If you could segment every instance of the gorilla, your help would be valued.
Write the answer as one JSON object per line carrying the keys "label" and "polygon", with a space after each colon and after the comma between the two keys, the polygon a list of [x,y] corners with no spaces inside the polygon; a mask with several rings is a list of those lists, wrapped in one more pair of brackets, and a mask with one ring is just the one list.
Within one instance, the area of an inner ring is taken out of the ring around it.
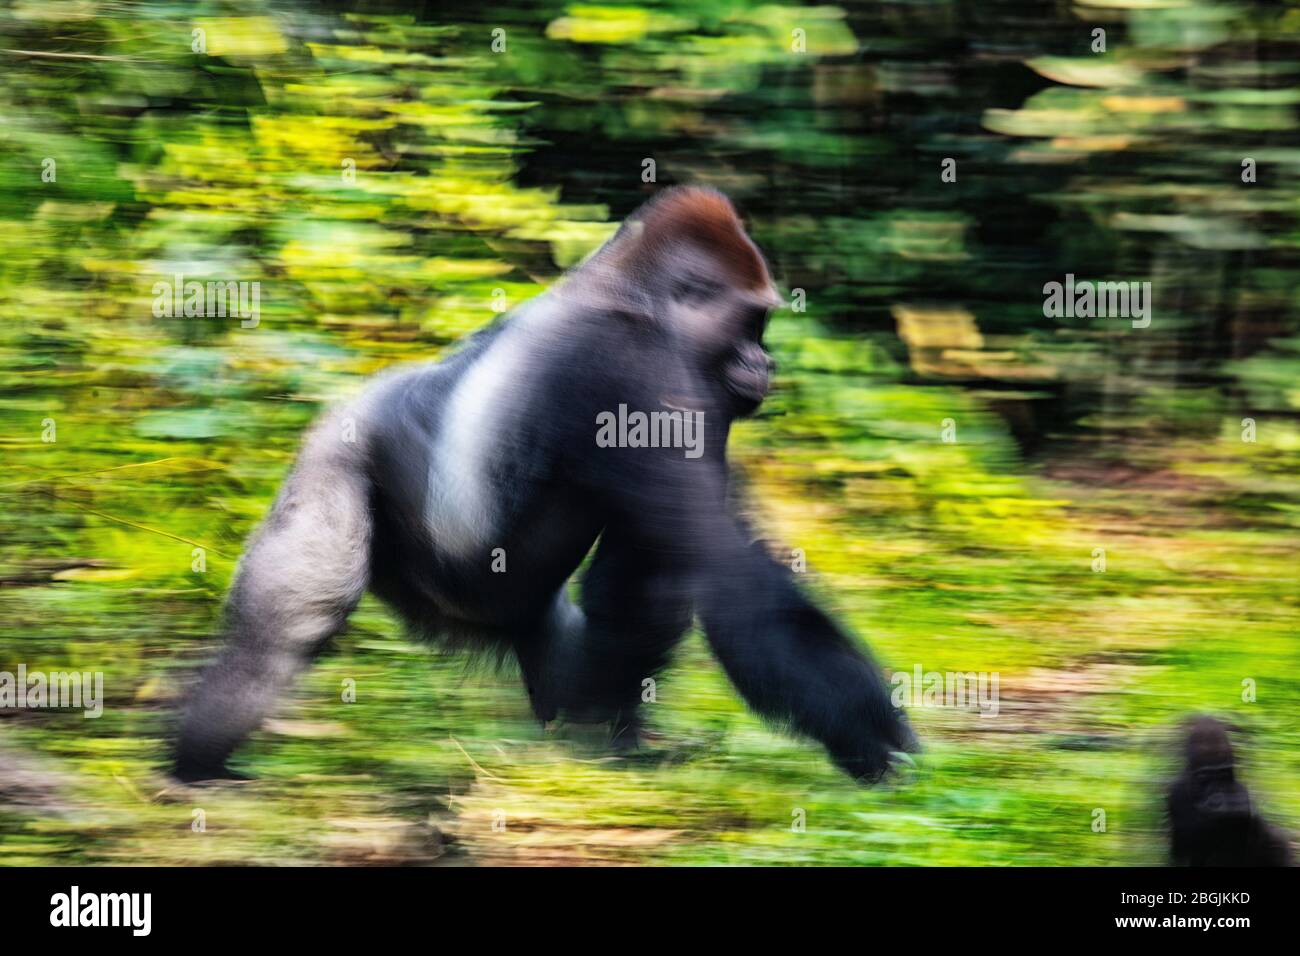
{"label": "gorilla", "polygon": [[[611,721],[616,743],[635,742],[643,680],[656,674],[695,618],[729,678],[757,714],[822,743],[834,761],[852,777],[875,781],[916,741],[903,715],[892,706],[882,674],[862,649],[795,586],[792,574],[755,541],[733,507],[725,449],[731,422],[754,411],[768,391],[771,362],[761,343],[770,310],[781,304],[764,260],[726,197],[710,189],[680,187],[661,192],[623,223],[612,239],[550,289],[474,335],[448,360],[382,375],[354,400],[315,422],[269,514],[242,555],[225,611],[226,645],[186,702],[174,773],[186,781],[231,776],[226,760],[305,666],[336,635],[367,589],[389,605],[419,636],[514,655],[537,717]],[[581,584],[581,610],[570,601],[566,583],[596,546]]]}
{"label": "gorilla", "polygon": [[1213,717],[1201,715],[1188,720],[1184,727],[1185,767],[1167,791],[1167,809],[1171,843],[1171,862],[1177,866],[1289,866],[1291,857],[1288,836],[1261,818],[1253,807],[1249,791],[1236,777],[1234,751],[1225,726]]}

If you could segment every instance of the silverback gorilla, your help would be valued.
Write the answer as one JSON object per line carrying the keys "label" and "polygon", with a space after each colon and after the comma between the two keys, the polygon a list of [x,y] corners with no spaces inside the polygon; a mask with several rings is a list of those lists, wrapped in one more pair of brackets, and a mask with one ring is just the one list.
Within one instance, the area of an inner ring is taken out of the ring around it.
{"label": "silverback gorilla", "polygon": [[[915,748],[904,716],[893,708],[881,673],[852,640],[795,588],[790,571],[771,559],[730,507],[726,444],[731,421],[754,411],[767,393],[770,361],[761,343],[769,311],[781,303],[763,258],[724,195],[697,187],[666,190],[634,213],[613,238],[556,286],[474,336],[448,360],[382,376],[350,404],[326,414],[313,426],[273,507],[242,557],[226,607],[227,644],[188,702],[180,735],[175,772],[183,781],[228,776],[227,757],[259,724],[292,679],[341,628],[366,589],[373,591],[422,635],[514,653],[538,719],[611,720],[617,742],[635,741],[642,680],[661,668],[695,616],[730,679],[757,713],[822,742],[838,765],[855,778],[877,779],[888,769],[891,753]],[[566,596],[566,583],[595,544],[595,553],[581,584],[581,611]],[[616,417],[629,427],[622,441],[598,440],[598,424]]]}

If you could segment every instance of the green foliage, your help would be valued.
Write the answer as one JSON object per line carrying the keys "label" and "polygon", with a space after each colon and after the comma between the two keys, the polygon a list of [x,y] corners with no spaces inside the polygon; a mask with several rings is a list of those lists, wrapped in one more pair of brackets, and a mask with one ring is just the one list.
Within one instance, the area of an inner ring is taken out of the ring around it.
{"label": "green foliage", "polygon": [[[455,859],[520,862],[983,864],[1150,863],[1160,860],[1158,795],[1167,729],[1193,708],[1229,714],[1250,731],[1248,776],[1274,817],[1300,825],[1297,533],[1300,528],[1300,314],[1295,134],[1300,17],[1284,4],[1110,2],[1089,8],[1108,32],[1106,53],[1090,52],[1091,23],[1066,2],[767,4],[694,0],[649,4],[440,5],[437,23],[384,4],[17,2],[0,12],[0,668],[104,670],[105,715],[0,712],[0,864],[382,862],[431,860],[443,851],[431,828],[456,835]],[[246,757],[259,782],[202,794],[209,832],[190,830],[194,796],[165,789],[166,738],[182,677],[209,654],[233,564],[290,463],[301,432],[321,406],[394,362],[429,359],[578,262],[653,188],[641,180],[644,158],[654,158],[660,182],[712,182],[738,199],[787,294],[805,293],[807,311],[779,311],[767,337],[780,365],[776,394],[733,439],[760,527],[807,557],[811,586],[894,668],[1000,673],[1001,716],[914,708],[927,753],[897,784],[866,791],[845,780],[814,747],[781,736],[746,713],[696,636],[660,681],[649,753],[616,759],[582,728],[537,729],[515,677],[406,642],[392,616],[371,601]],[[1043,283],[1079,279],[1151,281],[1155,307],[1147,330],[1113,318],[1045,318]],[[175,277],[261,283],[260,319],[154,316],[156,286]],[[38,779],[39,800],[5,780]],[[357,703],[340,703],[342,681],[356,681]],[[940,180],[943,159],[957,160],[957,182]]]}

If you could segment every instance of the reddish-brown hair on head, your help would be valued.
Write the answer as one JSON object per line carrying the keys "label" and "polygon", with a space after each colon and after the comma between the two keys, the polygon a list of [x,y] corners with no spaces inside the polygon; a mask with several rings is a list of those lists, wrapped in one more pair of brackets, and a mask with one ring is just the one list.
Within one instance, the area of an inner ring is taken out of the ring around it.
{"label": "reddish-brown hair on head", "polygon": [[717,256],[730,267],[734,279],[743,288],[762,290],[770,288],[771,280],[765,263],[757,248],[749,238],[739,217],[729,199],[718,191],[703,187],[675,187],[660,193],[637,213],[636,221],[642,226],[637,245],[653,254],[685,241],[695,243]]}

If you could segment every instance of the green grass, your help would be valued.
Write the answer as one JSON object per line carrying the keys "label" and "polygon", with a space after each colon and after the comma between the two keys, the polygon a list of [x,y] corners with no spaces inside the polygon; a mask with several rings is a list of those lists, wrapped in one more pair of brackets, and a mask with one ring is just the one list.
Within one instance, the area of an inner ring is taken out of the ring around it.
{"label": "green grass", "polygon": [[[760,421],[738,436],[760,522],[809,556],[809,586],[865,639],[887,667],[999,673],[998,717],[925,707],[911,712],[926,749],[915,768],[874,789],[853,785],[811,743],[789,739],[747,714],[697,634],[684,644],[647,708],[653,736],[642,754],[610,755],[600,728],[537,725],[514,674],[407,641],[385,609],[367,599],[337,647],[304,678],[273,724],[240,755],[255,782],[189,790],[172,787],[161,773],[180,675],[209,648],[229,560],[214,558],[205,576],[167,566],[189,559],[187,545],[62,508],[57,500],[31,499],[52,533],[67,536],[61,554],[104,557],[101,573],[3,589],[3,662],[52,669],[103,663],[108,701],[101,720],[35,710],[0,723],[0,741],[55,781],[43,807],[0,803],[0,863],[528,863],[990,865],[1160,863],[1160,784],[1170,772],[1169,731],[1186,712],[1203,709],[1230,716],[1247,731],[1247,775],[1267,812],[1284,825],[1300,824],[1300,743],[1290,715],[1300,700],[1292,533],[1163,489],[1138,491],[1028,477],[1016,481],[1025,505],[1014,529],[976,515],[935,521],[876,513],[875,498],[897,496],[896,483],[933,484],[921,468],[841,497],[819,490],[803,507],[789,481],[791,455],[755,444],[769,430]],[[199,469],[173,475],[154,523],[173,530],[190,526],[212,473]],[[924,492],[932,515],[979,499]],[[1091,571],[1091,550],[1107,546],[1107,572]],[[1241,700],[1246,678],[1256,681],[1258,702]],[[356,702],[340,700],[344,680],[356,681]],[[206,832],[192,830],[195,808],[204,812]],[[1105,812],[1105,832],[1093,830],[1097,810]],[[1233,446],[1215,450],[1230,465]],[[125,502],[149,496],[122,489]]]}

